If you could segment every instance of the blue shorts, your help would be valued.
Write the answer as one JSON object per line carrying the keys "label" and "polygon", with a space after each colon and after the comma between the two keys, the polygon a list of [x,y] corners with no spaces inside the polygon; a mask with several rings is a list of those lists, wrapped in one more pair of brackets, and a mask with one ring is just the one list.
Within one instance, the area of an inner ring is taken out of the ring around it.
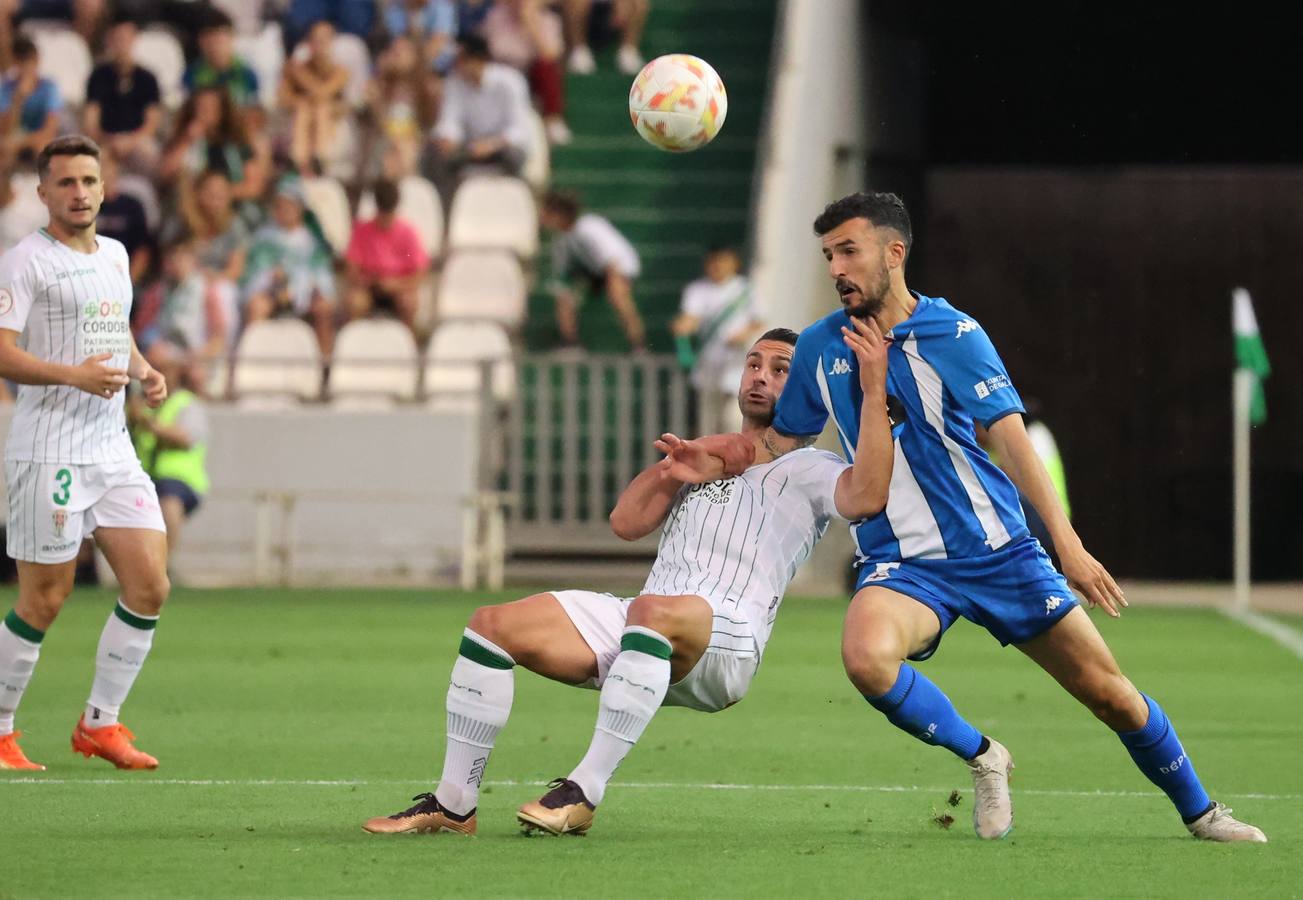
{"label": "blue shorts", "polygon": [[1064,577],[1054,567],[1037,539],[1027,536],[983,557],[952,559],[915,559],[898,562],[868,563],[861,567],[856,583],[855,592],[867,586],[881,586],[916,599],[934,611],[940,620],[941,630],[932,645],[912,659],[926,659],[934,653],[946,629],[961,616],[982,627],[1004,645],[1024,643],[1045,632],[1078,604]]}
{"label": "blue shorts", "polygon": [[172,479],[160,479],[155,482],[156,492],[159,498],[168,497],[174,497],[181,500],[186,517],[190,516],[199,506],[202,498],[188,485],[180,480]]}

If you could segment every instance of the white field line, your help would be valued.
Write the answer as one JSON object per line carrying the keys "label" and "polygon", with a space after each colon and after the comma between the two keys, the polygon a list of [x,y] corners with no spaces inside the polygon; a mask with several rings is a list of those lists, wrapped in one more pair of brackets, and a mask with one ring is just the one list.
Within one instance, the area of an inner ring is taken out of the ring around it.
{"label": "white field line", "polygon": [[[11,778],[0,777],[0,785],[68,785],[87,786],[110,785],[147,785],[216,787],[303,787],[416,786],[418,780],[303,780],[259,779],[180,779],[126,778],[110,779],[42,778],[37,775]],[[675,790],[685,791],[790,792],[867,793],[947,793],[954,786],[791,784],[753,784],[644,782],[618,783],[611,785],[617,789]],[[1158,791],[1129,791],[1034,789],[1015,789],[1015,794],[1031,796],[1096,798],[1160,798]],[[1303,794],[1219,793],[1219,797],[1273,801],[1303,800]],[[496,780],[485,782],[486,787],[544,787],[546,782]]]}
{"label": "white field line", "polygon": [[1256,632],[1273,640],[1303,660],[1303,634],[1288,625],[1255,612],[1222,609],[1223,613],[1233,620]]}

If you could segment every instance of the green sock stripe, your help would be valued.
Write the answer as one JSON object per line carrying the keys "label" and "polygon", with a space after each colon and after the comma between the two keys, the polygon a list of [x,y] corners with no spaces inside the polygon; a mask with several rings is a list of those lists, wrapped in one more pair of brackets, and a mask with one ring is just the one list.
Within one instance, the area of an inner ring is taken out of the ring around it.
{"label": "green sock stripe", "polygon": [[473,662],[495,669],[506,670],[513,668],[513,662],[501,656],[468,637],[463,636],[459,650],[459,654]]}
{"label": "green sock stripe", "polygon": [[13,609],[4,617],[4,623],[10,632],[28,642],[38,644],[42,642],[45,633],[33,627],[21,619]]}
{"label": "green sock stripe", "polygon": [[621,639],[621,649],[641,652],[665,660],[670,660],[672,653],[672,649],[668,642],[640,632],[625,632]]}
{"label": "green sock stripe", "polygon": [[137,615],[128,610],[120,602],[115,606],[114,613],[121,621],[134,628],[141,630],[155,630],[157,623],[157,618],[151,619],[144,618]]}

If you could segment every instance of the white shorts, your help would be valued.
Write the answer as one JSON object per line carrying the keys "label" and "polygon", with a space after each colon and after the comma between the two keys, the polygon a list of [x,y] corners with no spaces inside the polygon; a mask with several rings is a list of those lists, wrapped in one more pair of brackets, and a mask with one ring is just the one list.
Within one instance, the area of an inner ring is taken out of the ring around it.
{"label": "white shorts", "polygon": [[154,485],[135,457],[121,461],[97,465],[53,464],[6,460],[5,469],[8,498],[7,551],[12,559],[45,564],[60,564],[75,558],[84,537],[101,527],[133,528],[166,531]]}
{"label": "white shorts", "polygon": [[[685,707],[707,712],[717,712],[741,700],[746,693],[759,665],[759,653],[753,631],[749,623],[740,619],[736,610],[727,616],[715,608],[710,644],[696,666],[680,681],[670,686],[663,705]],[[579,590],[549,591],[559,602],[597,658],[598,676],[583,686],[599,690],[620,649],[621,639],[632,598],[620,598],[610,594]]]}

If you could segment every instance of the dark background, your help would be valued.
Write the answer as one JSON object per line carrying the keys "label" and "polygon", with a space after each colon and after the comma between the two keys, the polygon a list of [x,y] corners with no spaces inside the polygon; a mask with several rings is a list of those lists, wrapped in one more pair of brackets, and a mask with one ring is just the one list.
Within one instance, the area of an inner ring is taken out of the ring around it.
{"label": "dark background", "polygon": [[1022,395],[1038,399],[1063,453],[1076,526],[1093,552],[1121,576],[1152,578],[1228,578],[1231,571],[1230,290],[1249,288],[1274,371],[1267,383],[1268,421],[1253,434],[1254,576],[1267,579],[1303,578],[1303,355],[1295,346],[1303,334],[1303,162],[1303,32],[1264,5],[1242,4],[1203,14],[1188,6],[1128,9],[1081,3],[1049,5],[896,5],[869,0],[865,40],[869,62],[868,185],[902,192],[914,216],[916,244],[908,282],[923,293],[944,296],[980,320],[995,341]]}

